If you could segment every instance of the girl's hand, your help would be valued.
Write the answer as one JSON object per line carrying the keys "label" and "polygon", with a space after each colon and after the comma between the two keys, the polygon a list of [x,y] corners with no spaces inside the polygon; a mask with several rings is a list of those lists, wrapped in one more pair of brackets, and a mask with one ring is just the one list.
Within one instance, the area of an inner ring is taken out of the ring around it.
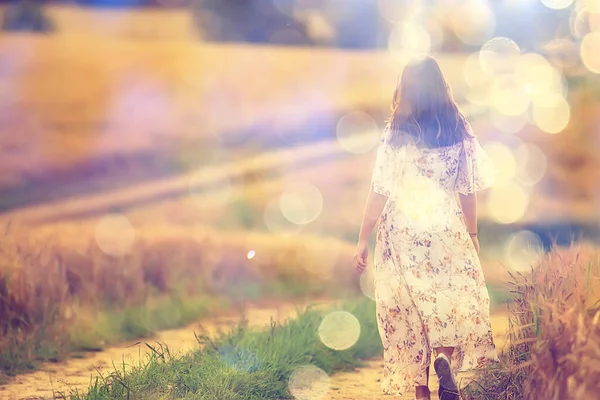
{"label": "girl's hand", "polygon": [[354,259],[356,271],[360,274],[364,272],[367,266],[368,250],[368,243],[359,242],[354,255]]}

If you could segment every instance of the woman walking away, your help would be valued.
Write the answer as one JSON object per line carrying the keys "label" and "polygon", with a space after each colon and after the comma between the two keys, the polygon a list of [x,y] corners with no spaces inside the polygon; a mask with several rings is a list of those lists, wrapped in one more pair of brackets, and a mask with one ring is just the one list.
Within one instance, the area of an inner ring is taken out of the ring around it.
{"label": "woman walking away", "polygon": [[355,256],[356,268],[361,274],[367,268],[368,238],[379,219],[374,258],[374,275],[378,326],[384,349],[384,373],[381,387],[386,394],[400,395],[415,388],[417,400],[430,400],[428,381],[432,350],[435,357],[434,366],[439,382],[439,395],[442,400],[454,400],[459,398],[456,376],[458,372],[481,368],[498,361],[490,323],[489,297],[479,259],[479,244],[477,235],[476,192],[491,186],[493,177],[490,162],[456,103],[437,63],[433,58],[427,57],[411,61],[405,68],[393,98],[392,113],[379,148],[372,178],[372,188],[367,200]]}

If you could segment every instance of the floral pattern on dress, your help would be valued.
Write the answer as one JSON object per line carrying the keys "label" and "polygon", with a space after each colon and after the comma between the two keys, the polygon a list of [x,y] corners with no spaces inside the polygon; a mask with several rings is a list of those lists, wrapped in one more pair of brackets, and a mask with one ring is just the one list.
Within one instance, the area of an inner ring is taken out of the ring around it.
{"label": "floral pattern on dress", "polygon": [[427,382],[426,369],[430,366],[432,349],[439,347],[455,347],[451,362],[454,373],[483,367],[498,360],[492,334],[490,318],[490,301],[479,259],[466,228],[456,192],[466,194],[487,188],[492,184],[494,175],[490,160],[475,137],[469,137],[453,146],[431,149],[418,148],[413,145],[394,148],[383,139],[378,149],[372,179],[373,191],[389,197],[379,222],[374,259],[375,292],[378,326],[384,350],[384,370],[381,386],[386,394],[400,395]]}

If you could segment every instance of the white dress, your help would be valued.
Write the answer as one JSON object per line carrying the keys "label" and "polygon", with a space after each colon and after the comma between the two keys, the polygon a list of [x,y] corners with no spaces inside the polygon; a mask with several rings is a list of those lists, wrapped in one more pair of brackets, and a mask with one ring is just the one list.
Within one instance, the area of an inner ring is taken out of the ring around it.
{"label": "white dress", "polygon": [[394,148],[383,140],[379,147],[372,179],[373,191],[389,197],[378,226],[374,263],[375,289],[378,326],[384,349],[384,378],[381,385],[385,393],[399,395],[427,382],[426,369],[430,364],[432,349],[439,347],[455,347],[451,364],[455,373],[483,367],[498,360],[492,334],[490,319],[490,301],[479,259],[466,228],[456,192],[467,194],[490,187],[494,176],[490,161],[475,137],[470,137],[452,146],[433,149],[421,149],[413,145]]}

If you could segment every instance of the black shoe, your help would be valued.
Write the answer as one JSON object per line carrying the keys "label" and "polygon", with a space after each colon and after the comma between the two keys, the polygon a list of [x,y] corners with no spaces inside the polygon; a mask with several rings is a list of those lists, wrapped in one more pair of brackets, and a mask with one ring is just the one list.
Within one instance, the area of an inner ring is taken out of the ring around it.
{"label": "black shoe", "polygon": [[440,400],[459,400],[459,394],[458,387],[450,367],[450,363],[448,359],[445,355],[441,354],[434,360],[434,368],[439,380],[439,388],[438,393]]}

